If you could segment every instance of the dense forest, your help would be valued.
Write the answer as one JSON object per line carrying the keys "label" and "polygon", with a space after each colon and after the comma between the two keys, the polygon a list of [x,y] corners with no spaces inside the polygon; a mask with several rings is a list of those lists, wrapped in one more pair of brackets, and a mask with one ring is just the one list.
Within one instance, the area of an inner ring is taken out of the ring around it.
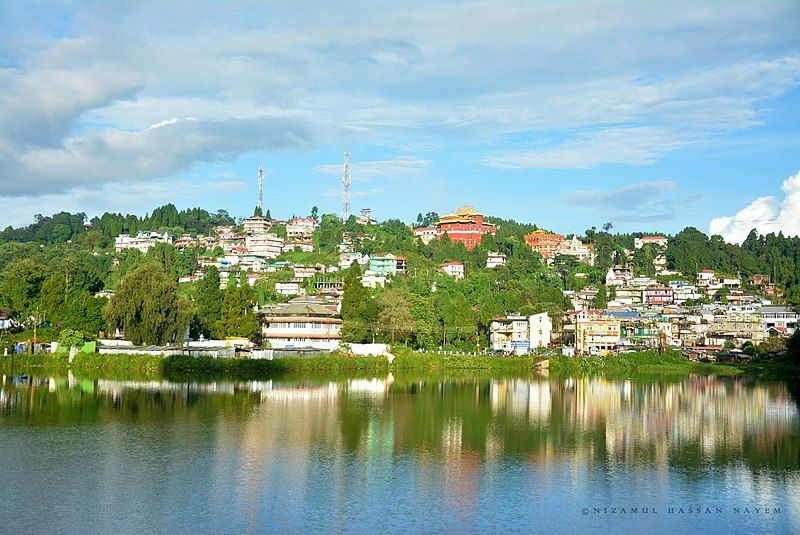
{"label": "dense forest", "polygon": [[[275,293],[275,283],[292,279],[291,269],[266,274],[252,288],[231,276],[228,290],[219,290],[220,275],[213,267],[201,281],[178,284],[177,279],[197,271],[199,256],[221,253],[192,248],[179,250],[169,244],[157,244],[144,255],[134,250],[114,253],[113,241],[118,234],[149,230],[208,235],[216,225],[237,223],[224,209],[213,213],[197,208],[179,211],[170,203],[143,217],[107,213],[87,221],[85,214],[59,213],[49,217],[38,216],[31,226],[0,231],[0,308],[26,328],[39,323],[58,333],[67,328],[89,338],[121,328],[128,331],[150,313],[169,318],[173,326],[159,330],[156,338],[140,337],[142,342],[162,343],[179,338],[188,326],[193,335],[254,337],[257,330],[256,318],[247,312],[253,303],[267,304],[287,299]],[[626,257],[639,233],[613,233],[611,223],[587,230],[580,238],[595,245],[597,259],[594,267],[579,263],[571,257],[559,257],[549,266],[525,244],[524,236],[537,226],[490,217],[499,228],[495,236],[488,235],[472,252],[445,237],[425,245],[415,238],[408,224],[394,218],[375,225],[360,225],[354,216],[344,223],[334,214],[324,214],[313,237],[314,253],[287,252],[282,259],[305,263],[337,264],[339,243],[349,242],[354,251],[370,254],[389,252],[407,257],[408,276],[395,278],[385,289],[366,289],[355,283],[361,274],[357,265],[338,275],[344,280],[345,296],[342,310],[346,341],[404,341],[420,348],[447,347],[467,348],[486,344],[486,329],[492,317],[510,312],[529,313],[547,310],[556,320],[569,306],[561,290],[575,290],[590,285],[600,288],[597,306],[603,306],[606,297],[602,283],[610,265],[630,262],[638,274],[651,274],[655,251],[647,246]],[[752,232],[740,247],[690,227],[670,237],[665,253],[668,268],[681,272],[691,281],[697,271],[708,268],[746,280],[752,274],[765,274],[785,289],[787,302],[800,304],[800,238]],[[451,279],[438,269],[441,262],[460,261],[466,265],[467,277],[461,281]],[[508,264],[491,270],[484,269],[488,251],[505,252]],[[415,226],[431,224],[439,216],[432,212],[418,215]],[[110,305],[102,290],[115,290],[115,305]],[[312,280],[306,289],[313,293]]]}

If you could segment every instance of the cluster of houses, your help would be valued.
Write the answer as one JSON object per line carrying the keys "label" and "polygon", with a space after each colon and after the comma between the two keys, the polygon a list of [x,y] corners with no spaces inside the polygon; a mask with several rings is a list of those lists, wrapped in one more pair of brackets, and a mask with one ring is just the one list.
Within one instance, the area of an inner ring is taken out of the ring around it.
{"label": "cluster of houses", "polygon": [[[634,249],[650,246],[655,253],[652,260],[659,278],[636,276],[628,265],[611,267],[605,277],[603,309],[596,309],[601,288],[590,287],[575,291],[563,291],[573,308],[559,318],[543,313],[526,316],[512,314],[491,319],[488,335],[490,350],[501,354],[524,354],[543,348],[560,349],[564,354],[599,355],[636,349],[674,347],[702,354],[740,347],[746,343],[759,344],[771,336],[789,336],[797,327],[797,314],[787,307],[774,304],[770,298],[781,298],[780,290],[770,283],[768,276],[754,275],[743,284],[739,277],[723,276],[708,269],[698,272],[692,283],[666,268],[667,237],[656,235],[635,238]],[[336,265],[307,265],[274,260],[285,251],[313,251],[313,233],[319,227],[315,218],[296,218],[283,222],[256,216],[243,220],[241,232],[235,227],[217,227],[215,237],[172,237],[167,234],[149,233],[117,237],[115,251],[134,248],[144,252],[157,243],[171,243],[178,247],[201,245],[209,249],[222,248],[222,256],[200,258],[201,266],[216,265],[220,271],[222,288],[227,286],[228,278],[241,273],[252,286],[263,273],[291,270],[291,279],[275,283],[275,291],[291,301],[261,308],[262,339],[274,348],[301,348],[331,351],[339,346],[342,321],[339,312],[343,289],[342,271],[357,263],[362,269],[361,284],[368,288],[384,287],[391,278],[408,274],[407,258],[389,253],[368,255],[352,251],[345,239]],[[497,229],[472,207],[465,207],[441,217],[433,226],[411,229],[425,243],[444,235],[472,250],[486,234],[494,235]],[[537,229],[524,237],[526,244],[550,262],[558,255],[567,255],[592,266],[596,260],[593,244]],[[458,280],[466,276],[464,263],[448,262],[439,266],[442,272]],[[485,267],[494,268],[505,264],[505,254],[490,251]],[[376,222],[366,208],[357,219],[365,225]],[[179,282],[195,281],[204,275],[199,272]],[[285,238],[273,231],[277,225],[285,226]]]}

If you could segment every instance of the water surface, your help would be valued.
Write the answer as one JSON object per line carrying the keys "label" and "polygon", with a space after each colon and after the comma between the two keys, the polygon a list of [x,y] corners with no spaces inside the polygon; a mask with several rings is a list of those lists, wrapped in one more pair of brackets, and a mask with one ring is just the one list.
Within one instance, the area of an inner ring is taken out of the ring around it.
{"label": "water surface", "polygon": [[598,530],[623,531],[755,532],[800,533],[800,422],[797,401],[787,384],[700,376],[666,379],[616,380],[601,378],[493,377],[474,373],[391,375],[379,377],[296,377],[259,381],[181,382],[151,376],[125,380],[69,373],[14,370],[3,375],[0,393],[0,510],[2,531],[91,533],[244,532],[524,532],[591,533]]}

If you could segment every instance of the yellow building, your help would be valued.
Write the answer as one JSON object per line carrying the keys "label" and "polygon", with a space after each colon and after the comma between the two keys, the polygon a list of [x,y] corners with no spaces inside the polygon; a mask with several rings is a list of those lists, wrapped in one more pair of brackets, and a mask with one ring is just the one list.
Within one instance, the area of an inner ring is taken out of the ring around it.
{"label": "yellow building", "polygon": [[613,349],[620,343],[620,320],[601,314],[593,314],[588,311],[582,311],[576,315],[576,324],[575,347],[578,354],[603,356]]}

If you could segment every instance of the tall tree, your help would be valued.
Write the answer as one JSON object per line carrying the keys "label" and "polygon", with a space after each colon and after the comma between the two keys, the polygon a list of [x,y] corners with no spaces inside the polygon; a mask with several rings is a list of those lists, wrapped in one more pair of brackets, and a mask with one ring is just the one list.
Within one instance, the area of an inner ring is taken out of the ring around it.
{"label": "tall tree", "polygon": [[191,318],[187,305],[178,298],[177,284],[171,276],[166,273],[159,262],[149,261],[133,269],[124,276],[117,288],[113,297],[107,304],[104,310],[105,317],[112,331],[121,328],[126,338],[137,345],[146,344],[156,344],[161,345],[180,342]]}
{"label": "tall tree", "polygon": [[193,327],[194,335],[202,334],[207,337],[212,335],[216,322],[220,320],[224,294],[220,287],[220,277],[218,267],[211,265],[206,271],[204,278],[200,280],[198,284],[195,305],[195,321]]}
{"label": "tall tree", "polygon": [[369,290],[361,284],[361,271],[358,264],[354,263],[347,271],[343,285],[343,297],[341,311],[343,321],[342,338],[345,342],[360,343],[371,341],[376,313],[376,306],[370,295]]}
{"label": "tall tree", "polygon": [[412,303],[409,295],[406,290],[402,289],[388,288],[378,296],[377,301],[380,311],[378,315],[378,324],[381,332],[389,335],[391,342],[395,342],[397,338],[407,341],[413,330],[415,325],[415,319],[411,311]]}
{"label": "tall tree", "polygon": [[231,286],[225,291],[221,309],[221,315],[215,326],[216,335],[220,337],[240,337],[252,340],[258,332],[259,324],[255,314],[254,308],[256,301],[255,293],[249,285],[245,284],[240,286]]}

